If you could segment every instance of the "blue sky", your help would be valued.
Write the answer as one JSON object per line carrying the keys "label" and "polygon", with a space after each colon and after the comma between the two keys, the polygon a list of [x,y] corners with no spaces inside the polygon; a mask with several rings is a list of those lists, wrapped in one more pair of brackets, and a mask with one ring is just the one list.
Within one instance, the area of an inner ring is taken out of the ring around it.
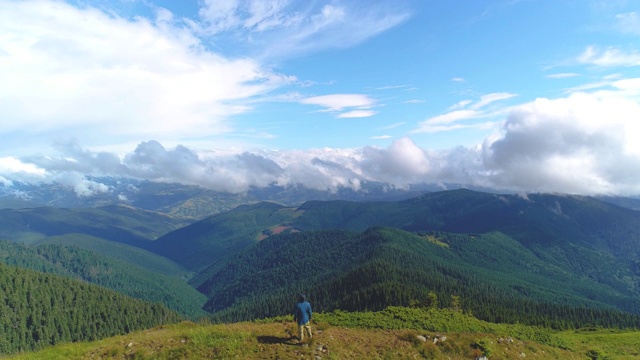
{"label": "blue sky", "polygon": [[419,183],[488,187],[501,191],[626,195],[640,195],[640,5],[637,1],[560,0],[412,1],[290,1],[286,0],[154,1],[146,0],[30,1],[0,0],[0,185],[10,189],[16,181],[53,182],[74,186],[79,197],[112,190],[86,176],[121,176],[198,185],[216,190],[242,192],[253,186],[300,185],[318,189],[359,188],[364,181],[381,181],[400,188]]}

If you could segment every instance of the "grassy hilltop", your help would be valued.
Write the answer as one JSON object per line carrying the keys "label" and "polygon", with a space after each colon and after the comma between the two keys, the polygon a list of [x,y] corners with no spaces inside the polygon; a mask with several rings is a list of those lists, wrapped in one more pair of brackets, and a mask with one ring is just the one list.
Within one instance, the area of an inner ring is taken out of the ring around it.
{"label": "grassy hilltop", "polygon": [[636,359],[640,354],[640,333],[633,331],[594,329],[558,332],[536,327],[487,323],[453,310],[391,307],[383,311],[350,313],[340,311],[316,315],[313,327],[315,334],[312,340],[299,345],[291,335],[297,332],[290,316],[259,321],[228,324],[198,324],[190,322],[168,325],[93,342],[64,344],[33,353],[18,355],[5,359],[51,359],[300,359],[471,359],[484,355],[492,359]]}

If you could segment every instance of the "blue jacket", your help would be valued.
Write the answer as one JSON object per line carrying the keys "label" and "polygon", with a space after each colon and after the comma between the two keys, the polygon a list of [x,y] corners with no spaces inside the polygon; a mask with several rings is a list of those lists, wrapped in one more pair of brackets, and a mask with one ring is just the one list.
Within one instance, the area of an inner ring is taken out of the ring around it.
{"label": "blue jacket", "polygon": [[300,325],[306,324],[311,319],[312,315],[312,309],[310,303],[306,301],[302,302],[298,302],[294,309],[294,320]]}

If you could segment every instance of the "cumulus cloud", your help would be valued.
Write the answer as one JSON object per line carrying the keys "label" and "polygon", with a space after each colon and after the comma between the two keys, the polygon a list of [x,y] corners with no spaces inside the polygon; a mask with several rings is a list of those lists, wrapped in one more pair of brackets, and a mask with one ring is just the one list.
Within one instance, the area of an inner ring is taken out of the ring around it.
{"label": "cumulus cloud", "polygon": [[408,138],[402,138],[393,142],[389,148],[383,149],[372,147],[365,147],[363,150],[361,166],[364,172],[369,178],[394,184],[405,184],[416,181],[429,172],[429,161],[426,152]]}
{"label": "cumulus cloud", "polygon": [[515,108],[505,122],[503,135],[496,139],[488,139],[485,144],[483,156],[492,184],[507,188],[546,192],[625,194],[640,194],[640,147],[636,138],[640,131],[640,105],[634,101],[606,91],[594,94],[576,93],[562,99],[541,99]]}
{"label": "cumulus cloud", "polygon": [[242,192],[252,188],[272,185],[309,187],[313,189],[334,191],[340,188],[360,189],[364,181],[384,182],[400,188],[413,184],[425,183],[476,186],[520,193],[533,192],[553,192],[583,194],[636,195],[640,193],[640,144],[636,141],[640,130],[640,104],[636,99],[627,97],[628,91],[640,88],[632,79],[621,79],[620,89],[590,93],[580,92],[558,99],[540,99],[513,107],[500,129],[477,146],[434,151],[422,148],[408,137],[396,139],[387,148],[370,146],[350,149],[272,150],[229,152],[204,151],[180,146],[167,148],[157,141],[142,142],[132,151],[120,157],[109,153],[88,151],[74,142],[57,145],[55,154],[40,157],[1,159],[0,176],[7,187],[17,175],[31,174],[30,182],[54,181],[72,186],[80,197],[110,191],[109,187],[87,179],[84,175],[102,176],[108,175],[196,185],[219,191]]}

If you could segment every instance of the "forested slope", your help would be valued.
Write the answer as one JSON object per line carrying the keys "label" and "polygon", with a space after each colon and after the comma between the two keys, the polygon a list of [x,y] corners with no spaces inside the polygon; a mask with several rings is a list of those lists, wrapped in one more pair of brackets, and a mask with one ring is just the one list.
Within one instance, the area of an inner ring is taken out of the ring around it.
{"label": "forested slope", "polygon": [[[452,295],[461,298],[460,306],[482,319],[498,322],[516,322],[565,328],[590,324],[622,326],[634,326],[640,318],[617,310],[605,300],[623,298],[631,305],[640,305],[637,299],[590,281],[580,281],[574,286],[565,286],[567,281],[573,280],[573,275],[554,268],[546,269],[545,264],[530,255],[521,257],[532,270],[519,269],[508,261],[515,261],[495,251],[496,258],[490,259],[480,253],[474,262],[469,252],[457,250],[460,241],[481,241],[492,245],[497,249],[509,243],[518,251],[511,255],[526,254],[528,250],[499,234],[482,236],[472,235],[460,240],[461,235],[445,234],[418,236],[398,229],[388,228],[373,228],[361,233],[339,230],[312,231],[271,236],[246,251],[231,258],[222,266],[214,266],[211,278],[198,288],[211,298],[204,307],[220,319],[237,320],[288,314],[298,292],[308,294],[318,311],[338,309],[354,311],[383,309],[391,305],[404,305],[427,300],[431,291],[445,306],[450,304]],[[591,291],[600,293],[602,298],[595,300],[589,298]]]}
{"label": "forested slope", "polygon": [[152,327],[161,324],[179,321],[178,315],[161,305],[147,303],[92,284],[4,264],[0,264],[0,354],[31,350],[62,342],[92,340]]}
{"label": "forested slope", "polygon": [[201,308],[207,298],[188,285],[185,279],[175,276],[159,274],[146,269],[74,246],[53,244],[46,244],[35,246],[29,246],[0,240],[0,262],[21,267],[83,280],[90,283],[96,284],[135,298],[155,303],[161,303],[184,316],[195,318],[205,315]]}
{"label": "forested slope", "polygon": [[169,233],[155,241],[151,245],[150,250],[175,261],[191,270],[200,270],[236,252],[241,251],[257,242],[261,233],[270,227],[290,220],[295,217],[294,209],[271,203],[262,203],[249,206],[241,206],[229,212],[221,213]]}

